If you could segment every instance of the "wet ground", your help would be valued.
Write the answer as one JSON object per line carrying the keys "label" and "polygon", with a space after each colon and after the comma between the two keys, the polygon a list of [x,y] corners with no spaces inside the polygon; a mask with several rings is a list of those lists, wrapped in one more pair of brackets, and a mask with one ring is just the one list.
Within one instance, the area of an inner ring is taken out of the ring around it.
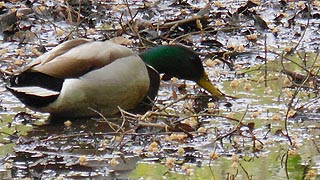
{"label": "wet ground", "polygon": [[[101,1],[93,3],[89,1],[72,1],[64,2],[58,1],[29,1],[0,3],[1,57],[0,65],[2,77],[0,81],[1,102],[0,111],[0,175],[2,179],[85,179],[141,178],[161,179],[319,179],[320,175],[319,64],[320,1],[262,1],[258,2],[244,1],[217,1],[210,3],[206,1]],[[160,92],[153,109],[147,113],[129,114],[125,112],[119,117],[103,117],[81,120],[63,119],[49,120],[47,114],[34,112],[26,108],[5,89],[7,76],[41,54],[67,39],[81,37],[103,40],[119,36],[131,39],[126,45],[138,52],[158,44],[180,43],[189,46],[199,53],[210,77],[223,92],[236,98],[229,98],[218,102],[191,82],[172,79],[162,82]]]}

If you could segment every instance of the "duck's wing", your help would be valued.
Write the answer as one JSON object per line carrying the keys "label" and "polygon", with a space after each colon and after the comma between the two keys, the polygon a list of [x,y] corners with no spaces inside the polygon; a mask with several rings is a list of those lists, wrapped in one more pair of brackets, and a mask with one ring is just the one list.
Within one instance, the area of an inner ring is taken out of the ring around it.
{"label": "duck's wing", "polygon": [[60,44],[48,52],[40,56],[36,59],[34,60],[26,66],[24,68],[22,71],[22,72],[27,70],[35,66],[44,64],[48,62],[65,53],[73,48],[85,43],[89,42],[92,40],[81,38],[77,39],[75,39],[64,42]]}
{"label": "duck's wing", "polygon": [[67,78],[75,78],[80,77],[90,71],[103,67],[120,58],[129,56],[134,53],[128,48],[124,46],[114,43],[110,41],[93,41],[85,39],[78,39],[74,40],[71,40],[61,44],[52,50],[48,52],[41,56],[29,65],[27,70],[39,72],[55,77],[64,79]]}

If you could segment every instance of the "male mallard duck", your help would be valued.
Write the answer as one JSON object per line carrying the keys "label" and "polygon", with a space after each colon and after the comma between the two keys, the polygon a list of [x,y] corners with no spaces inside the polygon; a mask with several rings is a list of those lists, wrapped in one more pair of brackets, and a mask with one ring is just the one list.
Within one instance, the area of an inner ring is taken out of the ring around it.
{"label": "male mallard duck", "polygon": [[159,46],[146,51],[138,55],[128,48],[110,41],[94,41],[86,39],[75,39],[64,42],[36,59],[26,66],[21,72],[10,77],[10,85],[6,88],[29,108],[36,111],[45,112],[49,113],[54,116],[63,117],[76,117],[93,116],[97,115],[92,109],[96,110],[104,115],[111,115],[119,112],[119,107],[125,110],[131,110],[138,106],[143,100],[150,99],[154,99],[158,91],[160,80],[159,73],[165,73],[178,78],[195,81],[200,86],[218,98],[225,96],[210,81],[204,70],[201,60],[195,52],[185,47],[177,45]]}

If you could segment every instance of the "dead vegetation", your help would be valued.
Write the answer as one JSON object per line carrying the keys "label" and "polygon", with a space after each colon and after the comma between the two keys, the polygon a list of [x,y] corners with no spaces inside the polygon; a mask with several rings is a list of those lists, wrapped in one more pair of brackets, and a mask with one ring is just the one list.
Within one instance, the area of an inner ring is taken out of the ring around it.
{"label": "dead vegetation", "polygon": [[[13,154],[5,157],[2,161],[8,171],[15,177],[40,179],[53,178],[99,178],[107,176],[121,177],[127,172],[135,168],[138,161],[161,163],[168,169],[166,173],[177,172],[191,177],[195,173],[193,165],[210,167],[224,158],[231,162],[230,169],[225,170],[221,177],[212,167],[210,177],[214,179],[236,179],[240,177],[247,179],[257,179],[260,174],[254,174],[249,167],[242,164],[256,161],[276,146],[280,157],[277,162],[285,169],[283,177],[290,179],[290,159],[296,158],[304,153],[301,149],[303,139],[299,139],[296,129],[303,129],[313,137],[308,141],[314,149],[313,156],[319,156],[319,141],[316,137],[319,127],[297,125],[298,120],[309,121],[313,125],[319,124],[319,37],[317,24],[319,17],[319,1],[313,1],[266,1],[216,2],[188,1],[144,1],[140,2],[122,1],[26,1],[21,2],[1,2],[0,32],[3,38],[0,65],[3,78],[50,48],[68,39],[83,37],[99,40],[105,40],[120,36],[127,40],[122,43],[139,51],[161,44],[171,44],[180,43],[191,47],[201,55],[212,78],[218,83],[225,84],[222,89],[232,95],[239,97],[239,100],[230,99],[224,102],[217,102],[193,85],[163,76],[162,89],[157,100],[150,111],[138,114],[122,111],[119,118],[104,117],[97,112],[99,119],[80,121],[63,121],[39,126],[35,125],[37,120],[32,113],[18,113],[12,118],[13,122],[2,125],[15,129],[10,132],[0,132],[10,139],[5,143],[16,143]],[[293,178],[299,177],[310,179],[319,177],[312,172],[319,170],[313,167],[316,162],[310,160]],[[263,101],[255,105],[251,99],[261,99],[267,97],[282,106],[272,108]],[[22,136],[20,131],[16,129],[17,124],[33,125],[33,130]],[[282,84],[274,89],[274,84]],[[10,111],[3,107],[2,112]]]}

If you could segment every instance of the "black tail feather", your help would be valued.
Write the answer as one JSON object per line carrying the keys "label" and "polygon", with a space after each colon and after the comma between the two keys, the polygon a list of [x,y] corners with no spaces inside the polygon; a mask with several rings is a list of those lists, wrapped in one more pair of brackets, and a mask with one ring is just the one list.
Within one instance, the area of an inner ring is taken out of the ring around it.
{"label": "black tail feather", "polygon": [[19,99],[22,103],[30,107],[33,107],[38,108],[46,106],[54,101],[58,98],[58,95],[48,96],[45,97],[33,95],[27,94],[23,92],[18,92],[11,88],[12,87],[6,86],[6,89]]}
{"label": "black tail feather", "polygon": [[62,88],[62,84],[63,86],[64,79],[58,78],[39,72],[26,71],[18,75],[15,75],[10,78],[10,83],[12,87],[18,87],[33,86],[37,86],[55,91],[60,91]]}
{"label": "black tail feather", "polygon": [[6,87],[8,91],[12,93],[15,96],[23,103],[28,106],[38,108],[46,106],[54,101],[58,98],[58,95],[46,96],[37,96],[35,95],[17,91],[13,88],[10,87],[21,87],[36,86],[47,89],[55,91],[61,91],[64,80],[64,79],[54,77],[43,73],[37,72],[26,71],[18,75],[11,76],[10,79],[10,86]]}

